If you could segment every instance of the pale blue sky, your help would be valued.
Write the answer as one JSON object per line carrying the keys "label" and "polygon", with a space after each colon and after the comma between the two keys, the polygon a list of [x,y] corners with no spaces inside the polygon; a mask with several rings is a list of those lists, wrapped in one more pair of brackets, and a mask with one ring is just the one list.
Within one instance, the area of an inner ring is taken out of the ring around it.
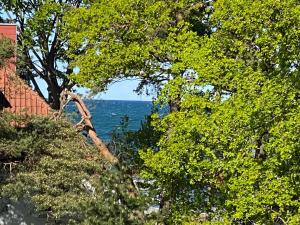
{"label": "pale blue sky", "polygon": [[130,100],[147,101],[151,101],[153,97],[154,96],[148,96],[144,94],[143,95],[139,95],[133,91],[138,87],[138,81],[136,80],[125,80],[120,82],[119,82],[108,86],[108,90],[104,93],[101,93],[97,95],[97,99],[98,98],[106,100]]}
{"label": "pale blue sky", "polygon": [[[113,84],[108,86],[108,90],[106,92],[97,94],[94,98],[105,100],[122,100],[143,101],[151,101],[153,97],[154,96],[148,96],[144,94],[143,95],[139,95],[133,91],[138,85],[138,81],[136,80],[125,80]],[[46,96],[47,91],[46,89],[46,85],[43,81],[39,80],[38,81],[39,85],[40,84],[42,92]],[[81,94],[85,95],[88,93],[88,89],[82,88],[77,88],[76,91]]]}

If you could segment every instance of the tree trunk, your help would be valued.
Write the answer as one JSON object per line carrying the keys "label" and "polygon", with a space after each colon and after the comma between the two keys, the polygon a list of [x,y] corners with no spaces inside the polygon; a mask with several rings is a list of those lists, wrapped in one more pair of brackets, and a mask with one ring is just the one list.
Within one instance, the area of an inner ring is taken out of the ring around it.
{"label": "tree trunk", "polygon": [[[67,96],[70,96],[72,101],[74,101],[82,118],[82,120],[76,125],[79,126],[83,123],[84,125],[83,129],[84,128],[87,132],[88,135],[92,140],[96,146],[98,148],[101,155],[112,164],[116,164],[118,163],[118,159],[110,152],[104,142],[98,137],[96,132],[92,124],[91,119],[91,115],[89,111],[82,100],[78,95],[73,93],[66,89],[62,92],[61,96],[65,96],[65,99],[67,99]],[[57,116],[58,117],[60,116],[65,105],[62,105],[59,112]],[[62,99],[62,103],[64,102]],[[67,104],[67,102],[64,103]]]}

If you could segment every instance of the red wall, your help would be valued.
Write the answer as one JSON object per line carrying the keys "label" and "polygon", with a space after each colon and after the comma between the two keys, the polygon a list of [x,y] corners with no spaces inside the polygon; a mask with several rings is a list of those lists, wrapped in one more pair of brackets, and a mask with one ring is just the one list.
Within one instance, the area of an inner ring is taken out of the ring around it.
{"label": "red wall", "polygon": [[[35,92],[20,79],[16,74],[16,65],[15,67],[16,58],[14,57],[9,59],[4,68],[0,69],[0,90],[5,99],[4,100],[6,102],[4,110],[13,113],[17,114],[40,115],[48,115],[51,111],[49,105]],[[10,38],[16,42],[17,33],[16,32],[16,24],[0,24],[0,36],[2,35]],[[3,99],[0,102],[0,107],[2,102],[3,103]],[[2,103],[2,109],[3,105]]]}

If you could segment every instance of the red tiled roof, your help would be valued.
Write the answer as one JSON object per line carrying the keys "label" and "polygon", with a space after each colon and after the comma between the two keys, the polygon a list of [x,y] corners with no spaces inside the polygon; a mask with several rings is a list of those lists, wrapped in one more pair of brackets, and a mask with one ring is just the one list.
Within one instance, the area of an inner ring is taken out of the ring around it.
{"label": "red tiled roof", "polygon": [[[48,115],[51,111],[50,106],[34,91],[20,78],[16,74],[16,64],[15,66],[16,58],[14,57],[8,60],[4,68],[0,69],[0,109],[17,114],[38,115]],[[16,43],[16,25],[12,24],[0,24],[0,35],[10,38]]]}

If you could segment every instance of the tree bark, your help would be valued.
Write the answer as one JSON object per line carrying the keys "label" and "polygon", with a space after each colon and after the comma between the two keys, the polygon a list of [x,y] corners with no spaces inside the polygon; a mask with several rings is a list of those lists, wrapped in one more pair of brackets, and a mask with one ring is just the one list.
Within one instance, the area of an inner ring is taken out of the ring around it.
{"label": "tree bark", "polygon": [[[69,81],[68,77],[73,71],[69,69],[60,68],[58,62],[62,62],[68,65],[69,60],[64,51],[67,47],[64,39],[62,39],[60,27],[62,20],[62,13],[49,11],[52,15],[49,21],[42,20],[41,23],[45,23],[51,27],[51,30],[45,31],[38,28],[30,28],[34,35],[30,36],[25,32],[25,28],[27,27],[28,19],[33,19],[33,22],[39,22],[33,17],[38,10],[40,5],[45,3],[37,4],[33,2],[25,3],[18,4],[11,10],[14,12],[18,26],[18,35],[17,39],[21,52],[24,57],[24,61],[20,61],[23,59],[20,56],[18,62],[23,62],[25,65],[20,65],[23,71],[18,71],[20,76],[30,84],[30,81],[34,82],[35,77],[38,77],[46,82],[48,90],[48,96],[44,96],[42,92],[38,89],[39,84],[35,82],[33,85],[40,96],[46,100],[52,109],[59,110],[60,104],[60,94],[66,87],[71,91],[72,86],[68,85]],[[73,5],[75,7],[79,7],[81,1],[54,1],[62,6],[69,4]],[[65,82],[58,82],[62,79]],[[33,43],[31,43],[32,39],[34,39]],[[25,44],[30,41],[30,44]]]}

